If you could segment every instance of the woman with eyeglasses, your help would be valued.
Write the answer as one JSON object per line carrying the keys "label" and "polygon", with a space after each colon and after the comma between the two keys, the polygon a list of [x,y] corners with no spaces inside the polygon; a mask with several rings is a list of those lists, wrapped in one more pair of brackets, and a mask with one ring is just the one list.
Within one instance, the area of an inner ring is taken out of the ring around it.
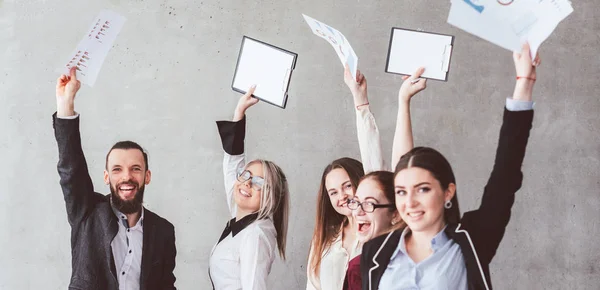
{"label": "woman with eyeglasses", "polygon": [[282,259],[285,259],[286,238],[288,223],[289,193],[287,180],[282,170],[272,162],[259,159],[246,163],[244,151],[245,125],[245,113],[248,108],[257,103],[258,99],[252,97],[254,86],[240,98],[235,111],[233,121],[221,121],[217,123],[224,151],[223,168],[227,203],[230,210],[231,217],[211,253],[209,263],[209,273],[214,289],[220,290],[237,289],[247,289],[258,290],[267,289],[267,279],[273,262],[278,252]]}
{"label": "woman with eyeglasses", "polygon": [[[348,208],[351,209],[358,229],[358,240],[361,245],[378,236],[380,236],[396,229],[402,228],[404,224],[394,204],[394,173],[387,171],[375,171],[364,176],[360,181],[354,198],[348,202]],[[357,256],[350,261],[344,282],[343,290],[360,290],[362,286],[361,280],[360,263],[361,256]]]}
{"label": "woman with eyeglasses", "polygon": [[509,220],[516,191],[521,187],[523,176],[521,170],[533,117],[532,89],[536,78],[536,68],[540,60],[532,61],[527,43],[521,53],[513,55],[517,77],[513,98],[507,100],[493,170],[484,191],[479,209],[468,212],[460,217],[455,176],[449,163],[444,156],[432,148],[422,147],[415,148],[401,158],[395,169],[395,204],[400,216],[408,226],[403,230],[398,230],[372,240],[364,244],[361,262],[363,289],[369,290],[380,289],[392,290],[399,289],[449,289],[466,290],[491,289],[490,264],[502,239]]}
{"label": "woman with eyeglasses", "polygon": [[[359,181],[364,174],[369,172],[387,169],[382,158],[379,132],[373,115],[369,109],[366,78],[358,70],[356,82],[346,65],[344,80],[353,95],[357,120],[357,131],[362,163],[352,158],[340,158],[327,165],[322,175],[317,200],[316,223],[311,244],[307,269],[307,290],[341,290],[350,260],[359,255],[361,251],[362,245],[357,237],[357,226],[352,216],[352,212],[347,206],[347,202],[354,197]],[[426,80],[417,79],[423,73],[423,69],[419,69],[410,80],[404,83],[399,92],[399,105],[397,125],[394,140],[392,162],[397,162],[402,154],[412,149],[412,132],[410,120],[410,98],[426,87]]]}

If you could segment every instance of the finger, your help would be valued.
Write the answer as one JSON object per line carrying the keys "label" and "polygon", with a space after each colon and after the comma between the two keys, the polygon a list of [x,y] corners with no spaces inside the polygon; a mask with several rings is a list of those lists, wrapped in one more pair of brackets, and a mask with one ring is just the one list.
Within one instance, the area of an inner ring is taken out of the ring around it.
{"label": "finger", "polygon": [[423,73],[424,73],[425,69],[424,67],[419,67],[414,73],[411,77],[413,79],[415,79],[420,78]]}
{"label": "finger", "polygon": [[344,74],[345,76],[349,76],[351,75],[350,71],[349,66],[346,62],[344,68]]}
{"label": "finger", "polygon": [[404,80],[404,81],[408,79],[410,77],[408,76],[402,76],[402,80]]}
{"label": "finger", "polygon": [[76,74],[76,70],[77,68],[78,67],[74,66],[70,69],[70,78],[69,82],[71,79],[76,80],[77,80]]}
{"label": "finger", "polygon": [[521,55],[525,57],[530,60],[531,60],[530,47],[528,43],[529,42],[525,42],[522,46],[522,48]]}
{"label": "finger", "polygon": [[57,85],[62,84],[65,82],[67,77],[65,75],[61,75],[57,80]]}
{"label": "finger", "polygon": [[538,52],[532,64],[535,66],[538,66],[541,62],[540,56],[539,52]]}
{"label": "finger", "polygon": [[248,90],[246,94],[244,95],[247,97],[251,97],[253,95],[257,85],[255,84],[253,84]]}

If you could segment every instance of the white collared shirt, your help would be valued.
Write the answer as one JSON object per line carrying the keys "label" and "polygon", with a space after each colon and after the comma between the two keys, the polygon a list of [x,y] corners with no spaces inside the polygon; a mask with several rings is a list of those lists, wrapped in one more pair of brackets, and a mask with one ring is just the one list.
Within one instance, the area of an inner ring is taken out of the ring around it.
{"label": "white collared shirt", "polygon": [[112,253],[114,258],[116,273],[120,290],[140,290],[140,285],[141,264],[143,245],[143,229],[144,209],[142,209],[140,218],[133,227],[128,227],[127,217],[112,206],[114,212],[118,219],[118,232],[111,243]]}
{"label": "white collared shirt", "polygon": [[220,290],[232,290],[245,289],[260,290],[267,289],[267,278],[271,270],[271,266],[277,254],[277,246],[276,231],[272,221],[269,219],[263,219],[254,221],[241,231],[234,236],[232,232],[220,242],[213,247],[209,262],[209,272],[215,289]]}
{"label": "white collared shirt", "polygon": [[319,277],[315,277],[309,267],[307,267],[308,273],[307,290],[313,290],[317,289],[328,290],[342,290],[348,266],[350,260],[361,254],[362,249],[359,244],[358,239],[355,240],[350,253],[343,247],[342,234],[340,233],[337,239],[331,244],[329,248],[322,257],[319,272]]}
{"label": "white collared shirt", "polygon": [[[253,221],[235,235],[231,232],[213,247],[209,261],[209,276],[216,290],[236,290],[241,289],[266,290],[268,277],[272,264],[278,253],[276,229],[272,220],[268,218]],[[245,166],[245,154],[231,155],[224,153],[223,168],[226,196],[231,218],[236,217],[236,207],[233,201],[233,189],[235,182],[237,169]]]}

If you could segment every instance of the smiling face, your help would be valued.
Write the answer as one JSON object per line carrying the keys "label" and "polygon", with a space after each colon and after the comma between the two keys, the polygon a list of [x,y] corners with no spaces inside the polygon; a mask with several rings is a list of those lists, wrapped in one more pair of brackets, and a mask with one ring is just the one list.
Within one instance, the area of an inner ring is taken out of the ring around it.
{"label": "smiling face", "polygon": [[411,167],[402,170],[397,173],[395,179],[395,200],[396,206],[402,218],[413,232],[426,232],[430,234],[434,234],[440,231],[446,223],[444,219],[444,203],[452,198],[455,192],[455,185],[450,182],[448,189],[444,190],[437,179],[427,170],[417,167]]}
{"label": "smiling face", "polygon": [[[236,180],[234,184],[234,191],[233,193],[235,202],[239,210],[243,211],[247,214],[256,212],[260,209],[261,195],[262,189],[258,186],[252,184],[252,178],[251,178],[243,182]],[[264,178],[263,167],[261,162],[252,162],[244,169],[250,172],[251,176]]]}
{"label": "smiling face", "polygon": [[[371,213],[365,212],[361,206],[352,211],[358,228],[358,238],[360,243],[364,243],[374,238],[387,232],[392,229],[392,221],[397,219],[397,211],[386,208],[377,208]],[[354,200],[364,204],[370,202],[374,204],[393,204],[393,201],[388,199],[377,181],[372,178],[368,178],[361,181],[356,191]]]}
{"label": "smiling face", "polygon": [[143,197],[145,185],[149,184],[151,179],[151,172],[145,168],[145,164],[144,157],[141,151],[137,149],[113,149],[108,156],[107,161],[107,167],[104,173],[104,182],[110,186],[113,205],[120,211],[126,214],[134,213],[140,210],[143,202]]}
{"label": "smiling face", "polygon": [[351,216],[352,212],[347,206],[347,201],[354,196],[354,188],[348,174],[345,170],[341,168],[337,168],[328,173],[326,177],[325,183],[328,196],[332,206],[335,210],[338,213],[345,216]]}

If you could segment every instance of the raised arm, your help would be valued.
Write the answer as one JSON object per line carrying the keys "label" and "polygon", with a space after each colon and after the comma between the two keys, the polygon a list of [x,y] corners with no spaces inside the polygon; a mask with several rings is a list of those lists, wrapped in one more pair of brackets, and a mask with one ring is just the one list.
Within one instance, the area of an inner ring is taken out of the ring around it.
{"label": "raised arm", "polygon": [[367,81],[363,74],[358,69],[357,74],[357,80],[354,80],[349,70],[348,65],[346,65],[344,76],[344,81],[349,88],[353,96],[356,115],[357,133],[360,152],[361,156],[361,160],[365,174],[374,171],[383,170],[387,170],[382,157],[381,143],[379,131],[374,117],[369,108],[367,92]]}
{"label": "raised arm", "polygon": [[80,87],[80,82],[77,80],[75,68],[70,71],[70,76],[64,75],[58,78],[56,88],[57,111],[53,116],[53,125],[59,153],[59,159],[57,167],[60,178],[60,183],[63,193],[69,222],[72,227],[77,226],[81,221],[85,219],[93,207],[95,202],[99,199],[99,194],[94,192],[93,185],[89,175],[86,162],[82,148],[79,127],[79,116],[75,113],[74,106],[74,99]]}
{"label": "raised arm", "polygon": [[246,122],[245,113],[247,109],[258,102],[258,99],[251,97],[255,87],[251,87],[248,92],[240,98],[234,112],[234,116],[232,121],[216,121],[221,139],[224,152],[223,166],[224,182],[226,193],[226,197],[231,216],[236,217],[236,208],[232,202],[233,187],[237,177],[237,171],[245,166],[244,142],[245,136],[245,130]]}
{"label": "raised arm", "polygon": [[[539,59],[532,63],[528,45],[525,45],[521,54],[514,54],[514,58],[517,76],[514,94],[512,99],[507,99],[494,165],[491,175],[485,188],[480,208],[471,214],[477,215],[470,219],[480,228],[481,236],[477,237],[482,241],[479,245],[486,250],[479,252],[485,262],[489,263],[495,254],[497,248],[503,237],[505,229],[510,219],[511,209],[515,199],[515,194],[521,186],[523,178],[521,169],[532,124],[533,114],[532,91],[536,76],[535,65],[539,64]],[[470,214],[466,212],[465,219]]]}
{"label": "raised arm", "polygon": [[414,147],[410,110],[410,101],[413,96],[426,88],[427,79],[420,79],[420,77],[424,71],[424,68],[420,67],[412,76],[403,76],[404,81],[400,88],[398,97],[399,103],[396,127],[393,142],[391,169],[393,171],[402,156]]}

